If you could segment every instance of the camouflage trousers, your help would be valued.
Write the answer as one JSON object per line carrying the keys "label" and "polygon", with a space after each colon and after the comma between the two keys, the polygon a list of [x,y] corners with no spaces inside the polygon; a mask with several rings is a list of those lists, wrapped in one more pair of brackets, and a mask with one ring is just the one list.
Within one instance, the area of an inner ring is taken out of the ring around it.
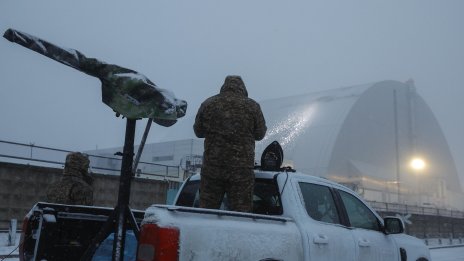
{"label": "camouflage trousers", "polygon": [[201,171],[200,202],[200,208],[219,209],[225,194],[226,194],[229,207],[229,210],[243,212],[252,212],[253,208],[254,171],[250,168],[229,168],[204,165]]}

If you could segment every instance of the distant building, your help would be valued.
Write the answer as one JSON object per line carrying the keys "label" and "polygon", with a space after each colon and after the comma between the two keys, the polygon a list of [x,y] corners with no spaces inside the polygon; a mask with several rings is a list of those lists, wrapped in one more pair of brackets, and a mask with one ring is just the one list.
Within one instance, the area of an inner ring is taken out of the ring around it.
{"label": "distant building", "polygon": [[[283,146],[285,163],[302,172],[327,178],[344,184],[355,190],[368,200],[372,201],[401,203],[424,206],[464,209],[464,197],[455,165],[446,140],[434,115],[426,103],[416,92],[414,84],[411,80],[405,83],[394,81],[386,81],[264,101],[260,102],[268,127],[266,137],[256,145],[256,159],[260,160],[260,155],[267,145],[276,140]],[[198,169],[203,151],[203,140],[194,138],[146,145],[141,161],[177,166],[182,165],[176,179],[174,174],[167,174],[179,181],[189,173]],[[184,135],[176,133],[178,137],[192,137],[193,118],[185,118],[176,131],[185,131]],[[119,149],[99,150],[94,153],[111,155]],[[149,172],[150,166],[140,166],[141,172]]]}
{"label": "distant building", "polygon": [[[164,179],[181,182],[190,175],[198,171],[201,166],[203,150],[203,141],[199,139],[188,139],[184,140],[180,140],[156,143],[146,144],[141,155],[139,163],[137,167],[136,176],[157,179]],[[91,162],[91,166],[100,172],[105,172],[109,174],[119,174],[121,166],[121,157],[116,158],[115,153],[122,152],[122,147],[113,148],[90,151],[85,152],[92,155],[102,156],[100,157],[90,157]],[[139,145],[134,146],[134,153],[137,153]]]}

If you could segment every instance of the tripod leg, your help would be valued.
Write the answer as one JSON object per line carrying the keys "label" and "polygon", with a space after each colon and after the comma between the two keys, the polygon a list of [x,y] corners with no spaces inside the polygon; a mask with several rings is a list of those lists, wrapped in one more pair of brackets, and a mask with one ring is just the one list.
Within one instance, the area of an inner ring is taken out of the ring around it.
{"label": "tripod leg", "polygon": [[127,206],[127,211],[128,211],[127,215],[131,226],[133,230],[135,236],[138,242],[139,238],[140,229],[136,221],[135,217],[132,212],[130,208],[128,207]]}
{"label": "tripod leg", "polygon": [[134,152],[134,140],[136,124],[136,119],[127,119],[124,148],[123,149],[123,155],[120,178],[119,185],[119,190],[117,206],[118,209],[117,214],[115,228],[115,235],[113,245],[113,261],[123,261],[126,233],[127,209],[129,205],[130,193],[132,176],[132,168]]}
{"label": "tripod leg", "polygon": [[89,246],[85,252],[84,253],[80,260],[83,261],[90,261],[95,253],[95,252],[98,247],[103,241],[103,240],[107,238],[110,233],[112,232],[115,218],[117,213],[115,209],[108,218],[105,222],[96,236],[91,242]]}

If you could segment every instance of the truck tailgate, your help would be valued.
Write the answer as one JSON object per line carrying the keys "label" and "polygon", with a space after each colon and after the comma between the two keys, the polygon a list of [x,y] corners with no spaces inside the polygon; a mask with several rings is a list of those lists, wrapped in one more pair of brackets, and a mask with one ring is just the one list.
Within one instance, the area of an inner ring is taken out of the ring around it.
{"label": "truck tailgate", "polygon": [[302,260],[302,244],[300,233],[295,223],[289,218],[225,211],[171,206],[155,205],[147,209],[142,226],[142,231],[145,224],[155,224],[160,227],[173,227],[179,229],[179,260],[280,260]]}

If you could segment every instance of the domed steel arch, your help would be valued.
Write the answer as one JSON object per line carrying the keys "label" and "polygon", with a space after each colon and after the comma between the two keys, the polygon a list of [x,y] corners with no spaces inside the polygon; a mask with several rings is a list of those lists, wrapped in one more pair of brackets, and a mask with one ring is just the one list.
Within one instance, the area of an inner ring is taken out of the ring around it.
{"label": "domed steel arch", "polygon": [[[453,158],[446,140],[438,122],[426,102],[417,94],[413,82],[382,81],[375,83],[348,87],[321,92],[269,100],[260,103],[268,125],[268,132],[263,140],[256,145],[256,155],[260,154],[267,143],[277,140],[283,146],[285,157],[284,164],[292,164],[297,170],[310,174],[329,178],[357,189],[367,199],[386,202],[399,202],[409,204],[431,204],[437,206],[455,206],[453,198],[462,197],[462,192]],[[423,169],[414,169],[409,164],[414,158],[422,160],[425,165]]]}

